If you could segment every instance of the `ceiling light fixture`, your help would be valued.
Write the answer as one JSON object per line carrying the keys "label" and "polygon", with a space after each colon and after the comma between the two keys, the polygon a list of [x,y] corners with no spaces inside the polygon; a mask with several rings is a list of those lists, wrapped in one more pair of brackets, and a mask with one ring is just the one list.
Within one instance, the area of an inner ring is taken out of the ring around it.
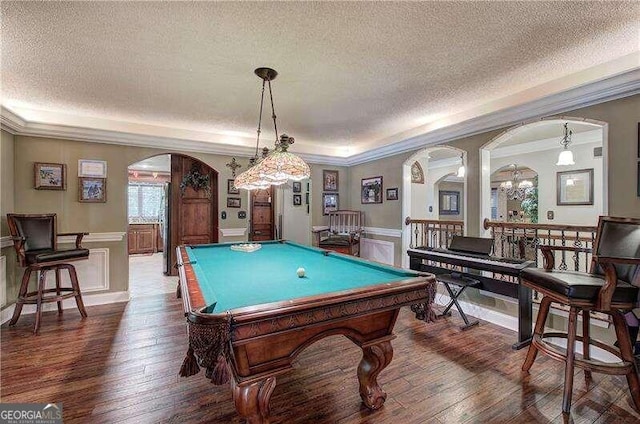
{"label": "ceiling light fixture", "polygon": [[[250,168],[236,177],[234,183],[236,188],[251,190],[256,189],[264,189],[272,185],[280,185],[286,183],[289,179],[297,181],[310,177],[310,169],[308,164],[299,157],[288,151],[289,146],[294,143],[294,138],[284,134],[278,136],[276,117],[271,86],[271,81],[276,78],[277,72],[270,68],[257,68],[254,73],[263,80],[262,87],[257,135],[256,148],[254,156],[250,162]],[[274,149],[270,154],[267,148],[263,148],[263,157],[259,160],[258,155],[265,87],[268,83],[269,93],[276,140]]]}
{"label": "ceiling light fixture", "polygon": [[464,178],[466,173],[466,169],[464,165],[464,161],[463,154],[461,154],[460,161],[461,159],[461,164],[457,171],[457,172],[456,176],[459,178]]}
{"label": "ceiling light fixture", "polygon": [[568,129],[568,123],[564,123],[564,133],[563,138],[560,143],[563,147],[563,149],[560,153],[558,157],[557,166],[562,166],[573,165],[575,164],[572,151],[567,148],[571,142],[572,131]]}
{"label": "ceiling light fixture", "polygon": [[508,199],[513,200],[517,200],[521,201],[526,198],[530,190],[533,186],[532,182],[526,179],[521,181],[521,173],[518,169],[517,164],[513,164],[512,179],[508,181],[500,183],[499,189],[505,193]]}

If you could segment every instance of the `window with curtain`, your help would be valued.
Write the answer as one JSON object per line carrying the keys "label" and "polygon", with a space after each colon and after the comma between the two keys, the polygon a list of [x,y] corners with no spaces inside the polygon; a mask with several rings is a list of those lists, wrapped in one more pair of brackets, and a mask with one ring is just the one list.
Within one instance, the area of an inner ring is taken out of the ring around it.
{"label": "window with curtain", "polygon": [[163,220],[164,186],[161,184],[153,184],[131,183],[128,186],[128,216],[130,224],[131,223],[159,222]]}

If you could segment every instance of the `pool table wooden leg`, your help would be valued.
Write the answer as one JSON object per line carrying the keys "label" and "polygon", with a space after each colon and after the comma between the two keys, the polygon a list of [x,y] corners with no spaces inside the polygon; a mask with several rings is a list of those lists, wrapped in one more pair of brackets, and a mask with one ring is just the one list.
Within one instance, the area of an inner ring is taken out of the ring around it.
{"label": "pool table wooden leg", "polygon": [[371,344],[365,344],[361,346],[363,353],[363,357],[358,367],[357,373],[360,386],[360,394],[363,401],[366,406],[371,409],[379,409],[384,404],[387,395],[378,384],[377,379],[380,372],[391,362],[393,355],[393,349],[390,340],[388,339],[381,341],[376,341]]}
{"label": "pool table wooden leg", "polygon": [[232,378],[232,385],[233,397],[236,409],[239,415],[246,420],[247,424],[269,424],[270,405],[269,407],[270,398],[276,385],[276,377],[267,377],[267,378],[246,384],[236,382],[235,378]]}

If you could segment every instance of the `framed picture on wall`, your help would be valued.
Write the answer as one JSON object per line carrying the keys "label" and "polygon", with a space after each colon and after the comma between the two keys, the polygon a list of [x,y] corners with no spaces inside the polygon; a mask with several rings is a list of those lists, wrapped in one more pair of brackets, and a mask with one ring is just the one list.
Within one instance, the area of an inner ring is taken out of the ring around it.
{"label": "framed picture on wall", "polygon": [[80,159],[78,162],[78,176],[80,177],[107,178],[107,162],[100,160],[95,160]]}
{"label": "framed picture on wall", "polygon": [[66,164],[50,163],[36,163],[34,165],[34,188],[40,190],[66,190]]}
{"label": "framed picture on wall", "polygon": [[386,200],[398,200],[398,188],[388,188],[386,191]]}
{"label": "framed picture on wall", "polygon": [[439,190],[439,213],[443,215],[458,215],[460,212],[459,204],[460,206],[460,192],[456,191],[451,191]]}
{"label": "framed picture on wall", "polygon": [[297,181],[294,181],[292,184],[292,189],[293,193],[300,193],[302,190],[301,182]]}
{"label": "framed picture on wall", "polygon": [[302,198],[301,194],[294,194],[293,197],[293,204],[294,206],[298,206],[302,205]]}
{"label": "framed picture on wall", "polygon": [[338,193],[323,193],[323,215],[328,215],[329,212],[337,211],[339,206],[338,199]]}
{"label": "framed picture on wall", "polygon": [[594,188],[593,184],[594,176],[594,168],[569,171],[557,172],[557,205],[561,206],[584,205],[594,205]]}
{"label": "framed picture on wall", "polygon": [[105,203],[107,198],[107,186],[105,178],[97,178],[79,177],[78,190],[78,202],[97,203]]}
{"label": "framed picture on wall", "polygon": [[241,198],[234,198],[231,197],[227,198],[227,207],[230,208],[240,208],[241,206]]}
{"label": "framed picture on wall", "polygon": [[337,170],[323,170],[323,191],[338,191],[338,176],[339,174]]}
{"label": "framed picture on wall", "polygon": [[239,189],[235,187],[234,183],[234,179],[227,179],[227,194],[239,194]]}
{"label": "framed picture on wall", "polygon": [[364,204],[378,203],[382,203],[383,179],[382,175],[375,177],[365,178],[361,180],[361,203]]}

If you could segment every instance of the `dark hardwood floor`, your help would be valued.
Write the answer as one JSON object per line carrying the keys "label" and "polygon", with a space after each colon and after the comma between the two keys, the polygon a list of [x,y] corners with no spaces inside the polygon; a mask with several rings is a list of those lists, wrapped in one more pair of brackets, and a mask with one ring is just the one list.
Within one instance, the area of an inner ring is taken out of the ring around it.
{"label": "dark hardwood floor", "polygon": [[[379,381],[389,395],[382,410],[370,411],[361,405],[355,369],[360,359],[360,350],[345,338],[336,336],[320,341],[301,354],[294,370],[280,377],[271,401],[272,423],[507,423],[560,422],[563,370],[562,364],[540,356],[529,376],[522,376],[520,369],[526,351],[513,351],[514,333],[484,322],[466,332],[460,332],[458,316],[427,325],[415,319],[405,307],[397,323],[393,362],[380,374]],[[22,316],[15,328],[1,327],[1,402],[63,402],[65,423],[239,423],[228,386],[214,386],[204,378],[203,372],[190,378],[179,378],[178,371],[186,350],[186,336],[180,302],[172,294],[133,298],[129,303],[89,307],[87,319],[81,320],[77,310],[65,310],[63,319],[54,312],[44,314],[40,337],[32,336],[33,316]],[[633,408],[624,378],[596,374],[588,390],[579,371],[575,383],[572,420],[577,423],[640,423],[640,417]]]}

